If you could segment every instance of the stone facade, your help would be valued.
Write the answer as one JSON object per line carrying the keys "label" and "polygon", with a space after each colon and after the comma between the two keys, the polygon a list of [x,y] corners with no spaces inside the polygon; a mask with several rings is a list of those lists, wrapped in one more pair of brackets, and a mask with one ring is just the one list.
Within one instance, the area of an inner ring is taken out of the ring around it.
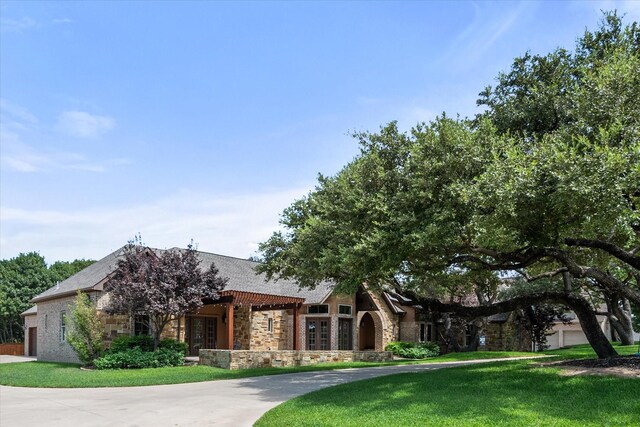
{"label": "stone facade", "polygon": [[[393,313],[389,307],[380,297],[381,296],[369,291],[369,295],[379,309],[378,312],[381,318],[382,323],[381,338],[382,344],[380,350],[376,344],[376,351],[382,351],[389,342],[398,341],[399,339],[400,326],[399,317]],[[378,333],[377,329],[375,333]]]}
{"label": "stone facade", "polygon": [[[289,336],[292,331],[289,331],[289,316],[285,310],[274,310],[270,311],[255,311],[251,313],[250,346],[250,350],[284,350],[290,348],[288,345],[289,341]],[[271,324],[271,330],[268,329]]]}
{"label": "stone facade", "polygon": [[283,350],[275,351],[217,350],[210,350],[202,349],[200,353],[199,365],[211,366],[230,370],[267,367],[305,366],[323,363],[348,362],[358,361],[377,362],[391,361],[393,357],[391,352],[329,351],[303,351]]}

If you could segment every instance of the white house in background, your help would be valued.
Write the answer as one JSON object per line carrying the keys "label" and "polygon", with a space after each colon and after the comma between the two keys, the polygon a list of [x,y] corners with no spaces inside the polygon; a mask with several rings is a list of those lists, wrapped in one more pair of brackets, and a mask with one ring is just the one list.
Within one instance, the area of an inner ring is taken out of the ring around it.
{"label": "white house in background", "polygon": [[[588,341],[575,314],[570,312],[567,316],[572,322],[565,324],[560,321],[557,321],[550,332],[547,336],[547,344],[549,345],[549,349],[555,349],[582,344],[588,344]],[[601,328],[607,338],[611,341],[611,326],[607,317],[599,315],[597,318]]]}

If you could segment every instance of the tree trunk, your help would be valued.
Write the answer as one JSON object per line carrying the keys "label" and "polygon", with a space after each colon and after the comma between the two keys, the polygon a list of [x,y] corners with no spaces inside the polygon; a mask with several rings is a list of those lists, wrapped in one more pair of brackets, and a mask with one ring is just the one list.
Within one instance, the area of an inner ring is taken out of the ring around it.
{"label": "tree trunk", "polygon": [[452,348],[454,352],[461,352],[461,348],[459,344],[454,330],[453,330],[451,317],[449,313],[444,313],[443,316],[445,331],[445,339],[447,346],[449,352]]}
{"label": "tree trunk", "polygon": [[480,316],[488,316],[494,314],[508,312],[534,304],[545,302],[550,303],[567,305],[576,313],[586,337],[599,358],[617,357],[617,353],[601,329],[591,305],[581,296],[562,292],[541,292],[517,297],[484,306],[466,306],[456,303],[444,303],[436,299],[414,296],[421,305],[435,311],[458,315],[465,318],[472,318]]}
{"label": "tree trunk", "polygon": [[627,298],[619,298],[615,296],[611,298],[607,298],[607,304],[608,312],[607,316],[613,328],[620,339],[622,345],[634,345],[634,335],[630,302]]}
{"label": "tree trunk", "polygon": [[577,304],[570,304],[570,308],[574,311],[577,316],[588,341],[597,355],[599,359],[603,359],[617,356],[618,354],[601,329],[595,313],[587,304]]}

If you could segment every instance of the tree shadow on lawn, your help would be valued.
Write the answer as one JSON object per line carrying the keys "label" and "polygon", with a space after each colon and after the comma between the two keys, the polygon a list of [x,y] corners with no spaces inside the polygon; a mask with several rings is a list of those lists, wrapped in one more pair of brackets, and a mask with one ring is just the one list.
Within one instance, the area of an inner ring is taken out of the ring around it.
{"label": "tree shadow on lawn", "polygon": [[454,425],[464,422],[468,425],[632,425],[637,422],[640,413],[639,380],[599,376],[577,377],[563,377],[554,369],[533,368],[521,363],[507,365],[479,366],[445,369],[432,372],[402,374],[339,386],[304,395],[268,413],[276,418],[279,412],[285,413],[293,409],[300,414],[300,425],[308,417],[316,423],[315,411],[333,416],[326,424],[343,424],[364,425],[372,422],[399,425],[424,425],[428,420],[435,425]]}

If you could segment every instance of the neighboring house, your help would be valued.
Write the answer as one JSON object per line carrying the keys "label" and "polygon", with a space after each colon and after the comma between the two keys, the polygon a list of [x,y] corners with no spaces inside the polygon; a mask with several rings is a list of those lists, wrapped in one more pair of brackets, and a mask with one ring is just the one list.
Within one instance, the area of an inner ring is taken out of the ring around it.
{"label": "neighboring house", "polygon": [[[397,340],[400,336],[417,340],[430,339],[426,323],[417,320],[416,308],[395,303],[388,293],[377,295],[362,288],[354,295],[341,295],[333,292],[333,286],[325,281],[313,289],[300,289],[293,280],[266,281],[264,274],[255,274],[257,262],[203,252],[197,252],[202,266],[208,266],[214,263],[221,276],[230,279],[217,300],[206,300],[199,310],[169,324],[161,335],[188,342],[190,355],[198,355],[200,349],[267,350],[371,350],[382,351],[388,342]],[[36,306],[23,313],[26,331],[25,354],[37,355],[39,360],[50,361],[77,362],[77,356],[66,341],[67,324],[64,317],[69,311],[78,290],[85,291],[95,303],[106,332],[106,346],[116,336],[149,333],[141,319],[120,315],[108,315],[103,311],[108,301],[108,294],[102,290],[123,252],[121,248],[32,299]]]}
{"label": "neighboring house", "polygon": [[[575,314],[573,313],[569,313],[565,316],[571,321],[568,323],[564,323],[558,319],[547,335],[547,344],[549,349],[556,349],[581,344],[587,344],[588,341]],[[611,326],[607,317],[602,315],[598,315],[597,318],[601,328],[607,338],[611,341]]]}

